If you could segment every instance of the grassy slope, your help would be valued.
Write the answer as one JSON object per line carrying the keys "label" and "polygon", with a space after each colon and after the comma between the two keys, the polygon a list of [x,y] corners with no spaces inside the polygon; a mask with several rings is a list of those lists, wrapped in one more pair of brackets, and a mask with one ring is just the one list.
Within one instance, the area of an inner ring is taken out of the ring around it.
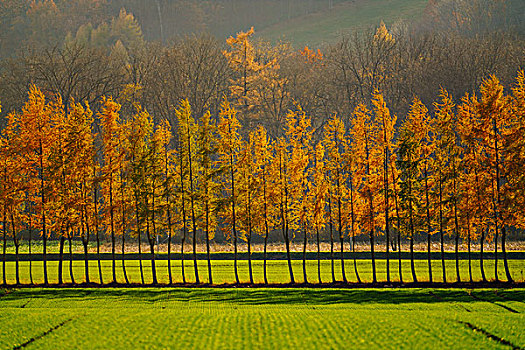
{"label": "grassy slope", "polygon": [[[25,289],[11,292],[0,297],[0,348],[11,348],[36,338],[29,348],[57,349],[78,348],[191,348],[198,349],[221,348],[235,349],[258,348],[420,348],[491,349],[506,348],[502,343],[488,337],[487,333],[521,347],[525,346],[525,291],[521,290],[401,290],[275,289],[240,290],[230,289],[104,289]],[[471,330],[466,324],[476,327],[478,331]]]}
{"label": "grassy slope", "polygon": [[[214,283],[234,283],[233,262],[229,260],[212,261]],[[270,283],[285,283],[289,282],[287,262],[282,260],[268,262],[268,278]],[[509,267],[516,282],[524,281],[525,260],[509,260]],[[371,260],[357,260],[359,272],[362,282],[372,282]],[[132,283],[140,283],[139,261],[126,261],[128,277]],[[420,282],[428,280],[428,268],[425,260],[416,260],[416,267],[417,278]],[[168,283],[167,260],[157,261],[157,272],[159,283]],[[84,261],[73,261],[74,275],[77,283],[84,281]],[[317,282],[317,261],[310,260],[306,262],[309,282]],[[253,261],[254,282],[263,283],[263,261]],[[322,282],[331,282],[331,268],[329,260],[323,260],[321,266]],[[34,283],[43,283],[43,273],[42,262],[34,262],[33,267]],[[58,261],[48,262],[48,270],[50,283],[58,283],[57,269]],[[377,260],[377,281],[386,281],[386,260]],[[249,282],[248,264],[245,260],[239,262],[239,275],[241,282]],[[292,261],[296,282],[303,282],[302,261]],[[357,282],[355,275],[352,261],[345,260],[345,270],[348,281]],[[448,282],[455,282],[455,261],[449,259],[446,264]],[[102,261],[103,269],[103,281],[108,284],[111,280],[111,261]],[[174,282],[182,282],[180,261],[173,261],[172,268]],[[7,262],[7,282],[14,285],[15,279],[15,262]],[[441,262],[434,259],[433,266],[434,281],[438,282],[442,281]],[[99,282],[97,261],[89,261],[91,282]],[[208,282],[207,267],[207,261],[198,261],[199,273],[202,282]],[[402,262],[404,282],[412,282],[409,259]],[[491,281],[494,277],[494,260],[486,260],[485,265],[486,277]],[[28,262],[21,262],[21,283],[29,283]],[[193,262],[186,260],[186,277],[188,282],[195,281],[194,275]],[[143,261],[145,279],[145,283],[152,283],[150,261]],[[468,261],[460,261],[460,274],[463,281],[468,281]],[[472,261],[473,280],[477,281],[481,280],[479,261]],[[398,281],[398,261],[391,261],[391,277],[393,281]],[[65,260],[63,274],[64,282],[69,283],[69,262]],[[124,283],[121,262],[117,260],[117,281]],[[342,281],[340,262],[335,261],[335,276],[338,281]],[[498,273],[500,280],[505,281],[503,262],[499,260],[498,267]],[[2,272],[0,267],[0,277]]]}
{"label": "grassy slope", "polygon": [[364,29],[372,26],[376,26],[383,20],[389,26],[400,20],[407,20],[417,18],[421,15],[428,1],[424,0],[357,0],[353,2],[346,2],[335,7],[330,11],[322,12],[280,23],[258,32],[261,37],[271,40],[278,40],[282,38],[293,43],[295,47],[302,47],[306,45],[316,47],[328,42],[334,42],[342,32],[346,32],[358,29]]}

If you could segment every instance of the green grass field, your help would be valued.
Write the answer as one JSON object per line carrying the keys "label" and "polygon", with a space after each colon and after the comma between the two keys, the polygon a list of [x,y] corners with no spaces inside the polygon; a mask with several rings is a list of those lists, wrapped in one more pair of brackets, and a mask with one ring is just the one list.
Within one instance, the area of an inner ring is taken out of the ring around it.
{"label": "green grass field", "polygon": [[[212,264],[214,283],[235,283],[233,260],[214,260]],[[269,283],[289,283],[289,274],[286,260],[268,260],[267,272]],[[509,260],[509,267],[514,281],[524,281],[525,260]],[[139,264],[138,260],[128,260],[125,265],[130,283],[141,283]],[[363,282],[372,282],[371,260],[357,260],[358,271]],[[167,260],[157,260],[157,273],[159,283],[168,283]],[[428,269],[426,260],[416,260],[416,273],[419,281],[428,281]],[[329,260],[321,260],[321,272],[322,282],[332,282],[331,265]],[[73,261],[73,274],[77,283],[84,281],[84,261]],[[254,283],[263,283],[263,261],[258,260],[253,262]],[[33,283],[43,283],[43,267],[42,262],[33,262]],[[58,283],[58,261],[50,261],[48,265],[49,283]],[[309,282],[317,283],[317,261],[309,260],[307,264],[307,271]],[[240,260],[239,265],[239,277],[241,282],[249,282],[248,265],[247,260]],[[102,265],[103,282],[107,283],[111,281],[112,272],[111,267],[111,261],[103,260]],[[376,260],[378,281],[386,281],[386,260]],[[357,282],[352,260],[345,260],[345,267],[346,275],[349,282]],[[293,269],[296,282],[303,282],[302,261],[293,260]],[[172,261],[172,271],[174,282],[182,282],[181,265],[180,261]],[[20,262],[20,271],[21,283],[29,283],[29,262]],[[455,282],[455,260],[446,260],[447,281]],[[7,262],[6,275],[8,284],[15,284],[15,262]],[[185,269],[187,282],[195,282],[193,261],[185,260]],[[442,282],[441,262],[436,260],[432,262],[434,282]],[[402,260],[403,280],[408,283],[412,281],[409,260]],[[198,265],[201,282],[208,282],[207,267],[207,261],[199,260]],[[99,282],[97,261],[90,261],[89,265],[91,282]],[[490,280],[494,279],[494,260],[485,260],[485,276]],[[152,279],[150,261],[143,260],[145,283],[151,283]],[[463,281],[468,281],[469,277],[468,266],[468,261],[462,260],[460,264],[460,274]],[[481,280],[479,261],[473,260],[472,265],[473,281]],[[391,260],[391,281],[399,281],[397,260]],[[65,260],[64,264],[63,277],[66,284],[71,281],[69,274],[69,261]],[[120,259],[117,263],[117,282],[125,282]],[[335,265],[335,276],[338,281],[342,280],[340,260],[336,260]],[[503,260],[498,262],[498,274],[500,280],[507,280],[504,273]],[[2,272],[0,267],[0,277]]]}
{"label": "green grass field", "polygon": [[472,290],[454,289],[210,289],[171,289],[34,289],[8,290],[0,293],[0,348],[7,349],[21,347],[44,349],[129,349],[133,348],[234,349],[278,349],[285,348],[308,349],[330,348],[499,349],[525,347],[525,290],[497,289]]}
{"label": "green grass field", "polygon": [[325,11],[279,23],[264,29],[256,34],[263,38],[275,41],[281,39],[292,42],[294,46],[300,48],[304,46],[317,47],[322,44],[336,41],[340,34],[379,25],[382,20],[389,26],[399,21],[416,19],[421,16],[428,0],[357,0],[352,2],[346,2],[335,7],[330,11]]}

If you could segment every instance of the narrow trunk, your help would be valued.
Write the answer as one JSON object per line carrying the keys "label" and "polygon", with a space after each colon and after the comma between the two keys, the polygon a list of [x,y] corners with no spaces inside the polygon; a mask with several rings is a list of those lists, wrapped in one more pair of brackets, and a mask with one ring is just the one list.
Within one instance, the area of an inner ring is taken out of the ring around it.
{"label": "narrow trunk", "polygon": [[480,270],[482,278],[482,281],[485,282],[487,281],[485,274],[484,267],[483,252],[484,254],[484,245],[485,233],[484,229],[481,230],[480,241]]}
{"label": "narrow trunk", "polygon": [[[149,221],[148,215],[146,215],[146,232],[148,241],[150,248],[150,253],[152,277],[152,282],[153,286],[158,284],[157,280],[156,269],[156,264],[154,248],[155,240],[155,236],[152,237],[150,232]],[[145,203],[147,209],[148,205],[148,202],[147,197]]]}
{"label": "narrow trunk", "polygon": [[252,284],[254,283],[253,278],[253,274],[251,256],[251,227],[250,227],[247,239],[248,257],[249,276],[250,282]]}
{"label": "narrow trunk", "polygon": [[[385,189],[384,193],[385,201],[385,224],[386,246],[386,265],[387,283],[390,283],[390,264],[389,253],[390,231],[389,208],[389,201],[388,203],[389,195],[389,190],[388,167],[388,161],[389,155],[388,149],[389,148],[385,147],[384,172]],[[386,133],[384,131],[384,139],[385,145],[387,144]]]}
{"label": "narrow trunk", "polygon": [[[98,209],[97,207],[98,203],[97,188],[96,183],[93,184],[94,200],[94,213],[95,231],[97,250],[97,260],[98,264],[99,280],[101,285],[103,284],[102,269],[101,265],[100,252],[100,239],[99,235],[98,216]],[[93,171],[93,178],[96,178],[96,169],[94,166]]]}
{"label": "narrow trunk", "polygon": [[266,188],[266,178],[263,174],[264,188],[263,187],[264,194],[264,212],[265,228],[264,249],[263,274],[264,272],[264,283],[268,285],[267,272],[267,245],[269,233],[268,217],[267,213]]}
{"label": "narrow trunk", "polygon": [[425,158],[425,186],[426,204],[426,208],[427,230],[427,252],[428,252],[427,256],[428,264],[429,282],[432,283],[433,281],[432,273],[431,258],[431,230],[430,207],[429,195],[428,180],[428,175],[427,162]]}
{"label": "narrow trunk", "polygon": [[235,185],[233,165],[233,155],[230,155],[230,171],[232,190],[232,230],[234,242],[234,271],[236,283],[239,284],[238,270],[237,249],[238,249],[237,244],[236,218],[235,207]]}
{"label": "narrow trunk", "polygon": [[358,272],[357,265],[355,249],[355,239],[356,235],[355,228],[355,221],[356,223],[355,216],[354,207],[353,186],[353,180],[352,175],[351,173],[350,184],[350,192],[351,214],[352,235],[351,239],[353,260],[354,266],[354,270],[358,283],[362,283]]}
{"label": "narrow trunk", "polygon": [[155,240],[151,238],[149,240],[151,259],[152,276],[153,278],[152,283],[153,285],[157,285],[158,284],[156,270],[156,262],[154,248]]}
{"label": "narrow trunk", "polygon": [[342,225],[341,204],[341,200],[339,195],[338,204],[338,228],[340,243],[340,254],[343,283],[347,283],[346,274],[345,275],[344,256],[344,236],[342,230],[343,229]]}
{"label": "narrow trunk", "polygon": [[73,270],[72,248],[72,237],[70,233],[68,232],[69,253],[69,271],[71,282],[72,284],[76,284],[74,277]]}
{"label": "narrow trunk", "polygon": [[281,181],[284,187],[284,201],[282,198],[281,201],[282,229],[285,242],[287,257],[288,266],[290,278],[290,283],[293,284],[295,283],[294,277],[291,260],[290,247],[289,235],[288,216],[288,189],[285,177],[286,169],[283,170],[283,165],[281,160],[280,171],[280,175]]}
{"label": "narrow trunk", "polygon": [[205,225],[206,225],[205,231],[206,237],[207,261],[208,259],[208,279],[210,284],[213,284],[212,269],[210,253],[210,249],[209,230],[209,209],[207,201],[206,204],[206,221]]}
{"label": "narrow trunk", "polygon": [[30,220],[29,224],[28,243],[28,250],[29,266],[29,270],[30,284],[32,285],[34,284],[33,280],[32,265],[32,248],[31,250],[32,244],[32,233],[31,216],[29,216],[29,220]]}
{"label": "narrow trunk", "polygon": [[[395,183],[395,181],[393,185],[394,187],[394,197],[396,214],[397,228],[397,239],[398,261],[398,265],[399,277],[400,283],[403,283],[402,265],[401,252],[401,231],[400,227],[401,227],[399,210],[397,192],[396,188]],[[392,176],[394,179],[393,166],[392,168]]]}
{"label": "narrow trunk", "polygon": [[472,284],[473,280],[472,273],[471,252],[471,241],[470,226],[468,222],[467,225],[468,232],[467,230],[467,238],[468,252],[469,270],[469,279]]}
{"label": "narrow trunk", "polygon": [[125,283],[129,285],[129,282],[126,270],[125,259],[125,231],[123,231],[122,236],[122,242],[121,257],[123,273],[125,279]]}
{"label": "narrow trunk", "polygon": [[64,239],[63,233],[60,238],[59,249],[59,256],[58,275],[58,281],[59,285],[63,284],[63,256],[65,237]]}
{"label": "narrow trunk", "polygon": [[18,240],[14,237],[13,239],[15,247],[16,265],[16,284],[19,285],[20,285],[20,281],[19,266],[19,247],[20,245]]}
{"label": "narrow trunk", "polygon": [[114,221],[113,200],[112,199],[112,174],[110,174],[109,196],[110,214],[111,243],[112,245],[111,250],[112,248],[112,279],[113,277],[112,283],[116,283],[117,280],[116,275],[116,267],[115,246],[115,242]]}
{"label": "narrow trunk", "polygon": [[303,225],[304,240],[303,241],[303,275],[304,283],[308,283],[306,265],[306,260],[307,242],[307,232],[306,225]]}
{"label": "narrow trunk", "polygon": [[415,232],[413,216],[413,212],[412,207],[413,209],[412,200],[412,191],[411,182],[409,179],[408,183],[410,200],[409,198],[409,210],[410,232],[410,254],[411,266],[411,270],[413,281],[413,282],[418,282],[415,270],[414,249],[414,238]]}
{"label": "narrow trunk", "polygon": [[329,220],[330,241],[330,253],[331,267],[332,283],[336,282],[335,274],[334,253],[334,249],[333,228],[332,218],[331,201],[331,194],[329,190],[328,202]]}
{"label": "narrow trunk", "polygon": [[103,284],[103,280],[101,263],[100,254],[100,240],[98,228],[97,226],[96,233],[96,238],[97,252],[98,268],[99,276],[99,280],[101,285]]}
{"label": "narrow trunk", "polygon": [[6,250],[7,238],[6,231],[6,227],[5,208],[4,211],[3,230],[3,284],[6,285],[7,285],[6,273]]}
{"label": "narrow trunk", "polygon": [[[497,213],[497,217],[501,218],[501,216],[502,203],[500,195],[501,190],[500,179],[499,154],[498,143],[498,139],[497,137],[498,133],[496,117],[493,117],[493,126],[495,141],[495,152],[496,164],[495,162],[496,170],[497,202],[498,208]],[[508,264],[507,256],[506,251],[506,233],[505,224],[502,219],[501,219],[501,223],[502,239],[501,238],[505,273],[508,282],[513,282]],[[497,258],[496,260],[496,270],[497,268]],[[496,275],[496,280],[498,280],[497,273]],[[497,239],[496,244],[497,246]]]}
{"label": "narrow trunk", "polygon": [[138,232],[138,245],[139,263],[140,274],[141,276],[141,282],[143,286],[145,284],[143,267],[142,258],[141,239],[141,232],[139,227]]}
{"label": "narrow trunk", "polygon": [[88,239],[83,239],[84,255],[84,261],[85,279],[85,283],[88,284],[90,283],[89,268],[88,249]]}
{"label": "narrow trunk", "polygon": [[505,271],[507,280],[509,282],[513,282],[513,280],[511,276],[509,268],[508,263],[506,252],[506,232],[505,227],[502,227],[502,238],[501,236],[502,249],[504,264]]}
{"label": "narrow trunk", "polygon": [[318,282],[321,283],[322,283],[321,274],[321,269],[320,250],[320,241],[319,228],[316,229],[317,247],[317,252],[318,270]]}
{"label": "narrow trunk", "polygon": [[440,230],[440,234],[441,254],[442,270],[443,278],[443,282],[446,283],[446,269],[445,264],[444,243],[444,239],[443,222],[443,218],[442,197],[442,178],[440,173],[439,188],[439,210]]}

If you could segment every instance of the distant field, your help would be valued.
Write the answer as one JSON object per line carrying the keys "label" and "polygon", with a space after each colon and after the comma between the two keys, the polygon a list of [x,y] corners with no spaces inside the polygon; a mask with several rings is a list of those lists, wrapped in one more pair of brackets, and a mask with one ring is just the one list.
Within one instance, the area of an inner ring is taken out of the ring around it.
{"label": "distant field", "polygon": [[446,290],[434,289],[352,289],[181,289],[25,289],[0,292],[0,348],[10,349],[22,346],[37,349],[130,349],[134,348],[229,349],[269,349],[362,348],[387,349],[391,348],[434,349],[516,349],[525,347],[525,289],[493,289],[476,290],[450,289]]}
{"label": "distant field", "polygon": [[[213,283],[235,283],[233,260],[216,260],[212,261]],[[289,283],[289,276],[287,262],[283,260],[268,261],[267,271],[269,283]],[[525,260],[509,260],[510,271],[515,281],[525,281]],[[125,265],[130,283],[141,283],[138,260],[128,260]],[[357,261],[358,271],[363,282],[372,282],[371,260],[362,259]],[[416,260],[416,272],[419,282],[428,281],[428,269],[426,260]],[[157,260],[157,273],[159,283],[168,283],[167,260]],[[321,260],[321,275],[323,283],[332,281],[330,260]],[[73,268],[74,276],[77,283],[84,281],[84,261],[73,261]],[[263,283],[263,261],[257,260],[253,262],[254,283]],[[317,261],[309,260],[307,264],[308,281],[314,283],[318,281],[317,272]],[[105,259],[102,263],[102,270],[104,284],[112,281],[111,261]],[[35,283],[43,283],[43,273],[42,262],[33,262],[33,277]],[[49,283],[58,283],[57,261],[49,261],[48,265]],[[241,282],[249,282],[248,265],[247,260],[240,260],[239,265],[239,277]],[[345,266],[346,276],[349,282],[357,282],[352,260],[345,260]],[[386,281],[386,260],[376,260],[378,281]],[[303,283],[302,261],[293,260],[293,268],[296,282]],[[447,259],[446,264],[447,278],[448,282],[455,282],[455,261]],[[172,261],[172,270],[174,282],[182,282],[181,267],[180,261]],[[186,260],[185,265],[186,278],[187,282],[195,282],[193,261]],[[201,282],[208,282],[207,265],[206,260],[199,260],[198,265]],[[412,279],[409,260],[402,260],[403,280],[409,283]],[[98,266],[96,261],[89,261],[91,282],[99,282]],[[11,284],[15,284],[15,263],[11,261],[7,263],[7,281]],[[436,260],[433,263],[433,277],[436,282],[442,282],[441,262]],[[23,261],[21,265],[21,283],[29,283],[29,262]],[[485,276],[490,280],[494,279],[494,260],[485,260]],[[460,260],[460,274],[463,281],[469,281],[468,261]],[[145,283],[152,283],[150,261],[143,260]],[[481,280],[479,261],[473,260],[472,265],[473,280],[477,281]],[[397,260],[391,260],[391,281],[399,281]],[[70,282],[69,271],[69,261],[65,260],[64,265],[63,276],[65,284]],[[125,283],[120,259],[117,263],[117,282]],[[340,260],[336,260],[335,265],[335,275],[337,282],[342,280]],[[498,262],[498,273],[500,280],[507,280],[504,273],[503,260]],[[0,277],[2,272],[0,263]]]}
{"label": "distant field", "polygon": [[336,41],[341,32],[350,32],[359,29],[366,29],[373,26],[378,26],[381,20],[389,26],[399,21],[416,19],[421,16],[428,0],[356,0],[337,5],[333,9],[297,18],[271,26],[257,33],[260,37],[274,41],[281,39],[292,42],[296,48],[300,48],[304,46],[317,47],[323,44]]}

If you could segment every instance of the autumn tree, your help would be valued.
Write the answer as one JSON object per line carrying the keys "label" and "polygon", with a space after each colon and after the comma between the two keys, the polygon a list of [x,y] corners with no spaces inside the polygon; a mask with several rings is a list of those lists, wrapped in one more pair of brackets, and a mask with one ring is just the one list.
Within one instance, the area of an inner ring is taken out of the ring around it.
{"label": "autumn tree", "polygon": [[120,159],[124,156],[119,147],[119,141],[121,131],[119,110],[121,106],[110,98],[105,97],[102,102],[103,104],[101,112],[98,114],[100,118],[102,128],[104,165],[102,169],[104,180],[102,183],[102,188],[104,199],[104,222],[106,226],[106,232],[110,235],[112,247],[112,271],[113,283],[116,283],[115,239],[116,235],[116,210],[119,210],[116,206],[116,197],[120,174],[118,166]]}
{"label": "autumn tree", "polygon": [[181,144],[183,151],[180,156],[184,155],[182,163],[187,172],[186,192],[189,199],[192,228],[192,238],[193,250],[194,268],[196,283],[200,283],[197,261],[197,235],[196,198],[197,194],[196,173],[196,168],[197,164],[196,159],[197,145],[196,147],[197,126],[191,112],[191,107],[187,100],[182,100],[179,107],[176,110],[176,114],[179,125],[179,141]]}
{"label": "autumn tree", "polygon": [[[390,185],[392,181],[389,169],[395,165],[395,154],[393,150],[394,129],[397,117],[391,114],[384,100],[383,96],[377,89],[372,96],[372,103],[374,107],[375,121],[379,126],[379,131],[380,135],[377,147],[380,147],[382,152],[382,161],[383,165],[382,174],[382,187],[383,197],[379,204],[383,208],[385,225],[384,228],[386,239],[386,260],[387,282],[390,282],[389,250],[390,234],[390,225],[391,227],[390,216],[391,207],[390,200]],[[392,40],[391,35],[385,30],[385,32],[378,31],[379,41]]]}
{"label": "autumn tree", "polygon": [[360,184],[356,186],[356,190],[366,203],[361,210],[359,217],[360,226],[369,236],[371,249],[372,265],[372,273],[373,283],[377,283],[374,248],[374,240],[375,232],[378,226],[377,217],[377,204],[379,200],[378,195],[381,184],[381,150],[376,147],[380,134],[376,127],[373,123],[371,113],[363,104],[359,104],[356,108],[353,116],[351,133],[354,146],[355,160],[358,165],[355,174]]}
{"label": "autumn tree", "polygon": [[239,206],[238,199],[238,180],[239,176],[237,166],[241,146],[242,142],[239,133],[241,126],[236,116],[236,110],[228,101],[223,101],[219,117],[220,117],[217,127],[218,143],[217,147],[218,153],[218,167],[222,169],[224,174],[222,178],[222,187],[223,197],[226,201],[221,214],[225,222],[225,231],[229,237],[233,239],[234,249],[234,270],[236,283],[239,283],[237,260],[237,254],[238,248],[237,243],[238,235],[237,222],[238,218],[236,212]]}
{"label": "autumn tree", "polygon": [[[288,178],[290,183],[290,192],[293,209],[292,213],[295,226],[302,230],[303,236],[303,274],[304,282],[308,283],[306,267],[306,254],[309,231],[312,222],[311,213],[309,209],[308,194],[311,189],[311,182],[310,178],[311,172],[312,147],[311,143],[313,131],[309,118],[299,105],[296,111],[290,111],[286,117],[287,127],[287,137],[290,145],[290,149]],[[341,244],[344,241],[341,235]],[[344,275],[344,262],[343,265],[343,277]]]}
{"label": "autumn tree", "polygon": [[335,211],[337,226],[338,237],[340,242],[341,264],[343,281],[347,282],[344,264],[344,229],[347,224],[347,218],[344,212],[347,202],[347,174],[344,170],[345,166],[344,162],[345,140],[345,127],[341,119],[334,116],[328,123],[325,129],[323,140],[324,149],[326,150],[326,161],[325,166],[327,171],[327,175],[330,197],[330,204],[333,203],[335,207]]}

